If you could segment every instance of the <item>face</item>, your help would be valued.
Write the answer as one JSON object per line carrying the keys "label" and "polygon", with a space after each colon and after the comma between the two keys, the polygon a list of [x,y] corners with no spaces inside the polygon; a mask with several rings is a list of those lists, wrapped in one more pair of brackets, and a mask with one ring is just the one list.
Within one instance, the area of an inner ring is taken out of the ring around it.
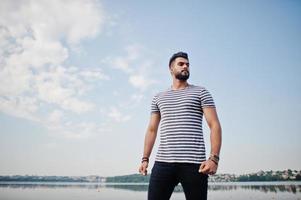
{"label": "face", "polygon": [[189,72],[189,61],[187,59],[180,57],[178,57],[172,62],[170,70],[171,72],[175,77],[177,79],[182,81],[186,81],[189,77],[190,73]]}

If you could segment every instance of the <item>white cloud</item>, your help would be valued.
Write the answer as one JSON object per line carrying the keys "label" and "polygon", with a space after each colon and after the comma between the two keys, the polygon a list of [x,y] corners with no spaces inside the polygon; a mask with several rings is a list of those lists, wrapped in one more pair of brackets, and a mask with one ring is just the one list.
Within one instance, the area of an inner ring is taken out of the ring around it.
{"label": "white cloud", "polygon": [[79,71],[78,69],[73,67],[71,68],[66,68],[58,66],[53,69],[46,72],[41,73],[34,79],[35,83],[34,88],[36,92],[39,99],[45,102],[55,104],[66,110],[69,110],[78,113],[80,113],[91,110],[94,107],[91,103],[80,100],[79,97],[82,94],[87,90],[85,81],[81,77],[83,72]]}
{"label": "white cloud", "polygon": [[120,70],[128,74],[130,74],[134,72],[133,62],[139,58],[140,57],[139,53],[142,49],[142,46],[140,45],[134,44],[136,45],[130,45],[125,48],[126,54],[125,56],[121,56],[111,59],[109,59],[112,65],[112,67]]}
{"label": "white cloud", "polygon": [[112,131],[111,130],[107,122],[96,122],[98,123],[92,122],[88,122],[77,120],[77,122],[70,120],[67,112],[59,109],[55,109],[55,110],[49,113],[46,119],[42,121],[42,122],[46,128],[47,127],[49,131],[49,134],[54,137],[63,137],[69,139],[82,139],[87,138],[101,134],[105,134]]}
{"label": "white cloud", "polygon": [[134,70],[130,67],[130,60],[126,57],[119,57],[115,58],[112,62],[113,66],[112,64],[113,68],[119,69],[124,72],[126,73],[130,73]]}
{"label": "white cloud", "polygon": [[4,97],[0,96],[0,108],[1,112],[3,112],[7,114],[34,121],[39,122],[40,120],[35,114],[35,113],[38,109],[38,103],[37,99],[29,97],[14,97],[12,98],[8,97]]}
{"label": "white cloud", "polygon": [[119,109],[115,107],[111,107],[109,112],[108,115],[111,118],[115,121],[118,122],[125,122],[131,119],[131,116],[130,115],[126,115],[122,113]]}
{"label": "white cloud", "polygon": [[150,86],[155,83],[157,82],[153,80],[146,77],[145,75],[141,74],[134,74],[129,77],[129,81],[134,87],[139,89],[143,91],[147,89]]}
{"label": "white cloud", "polygon": [[126,108],[128,110],[134,110],[132,109],[136,110],[137,109],[137,105],[140,104],[143,99],[145,99],[145,95],[141,92],[139,93],[135,93],[130,95],[128,99],[127,97],[126,100],[119,103],[118,106],[120,108]]}
{"label": "white cloud", "polygon": [[7,58],[6,63],[9,66],[14,66],[19,67],[26,66],[29,68],[39,68],[43,67],[48,64],[51,65],[57,65],[61,63],[68,58],[68,51],[66,47],[63,47],[61,43],[57,41],[51,41],[43,39],[38,40],[31,37],[26,37],[22,38],[18,38],[17,41],[18,46],[21,50],[21,52],[17,49]]}
{"label": "white cloud", "polygon": [[143,47],[142,46],[137,44],[132,44],[134,45],[130,45],[125,48],[125,49],[127,53],[128,60],[133,61],[133,60],[137,60],[140,56],[141,52],[143,51]]}
{"label": "white cloud", "polygon": [[61,123],[63,122],[58,122],[51,124],[46,124],[48,127],[50,134],[54,136],[55,137],[64,137],[70,139],[78,139],[87,138],[92,136],[101,132],[100,126],[92,122],[85,122],[75,123],[68,121],[70,122]]}
{"label": "white cloud", "polygon": [[[93,0],[70,0],[65,1],[55,0],[51,1],[45,0],[36,1],[32,0],[2,0],[0,3],[0,78],[1,82],[0,89],[0,111],[11,115],[28,119],[38,121],[48,127],[55,122],[62,132],[64,128],[68,128],[64,131],[72,133],[73,128],[67,125],[63,125],[62,116],[65,111],[80,113],[86,112],[92,109],[94,105],[83,98],[83,94],[92,89],[95,81],[102,80],[109,80],[109,77],[103,73],[101,69],[88,67],[84,69],[76,66],[68,66],[65,64],[69,57],[70,51],[74,45],[80,44],[82,39],[94,37],[101,32],[105,19],[105,15],[100,3]],[[88,132],[93,129],[99,129],[92,124],[87,122],[83,122],[76,125],[77,128],[83,128],[83,132]],[[40,110],[44,110],[45,105],[57,107],[59,109],[41,116]]]}
{"label": "white cloud", "polygon": [[110,77],[109,76],[104,74],[101,69],[92,69],[90,70],[82,70],[79,74],[81,77],[87,81],[92,81],[100,79],[101,80],[110,80]]}
{"label": "white cloud", "polygon": [[133,87],[138,89],[142,91],[144,91],[152,85],[156,83],[157,81],[151,78],[150,79],[151,75],[150,70],[152,63],[149,59],[150,58],[145,58],[144,54],[148,55],[147,51],[143,48],[143,46],[137,44],[133,44],[126,47],[125,48],[126,55],[124,56],[119,56],[115,58],[108,58],[102,61],[112,64],[112,68],[118,69],[124,72],[128,77],[129,82]]}
{"label": "white cloud", "polygon": [[60,110],[55,110],[51,112],[48,117],[48,121],[52,124],[59,124],[61,122],[64,115],[64,113]]}
{"label": "white cloud", "polygon": [[100,28],[104,21],[104,15],[100,4],[92,0],[76,0],[68,1],[54,0],[50,1],[44,0],[37,1],[31,0],[17,1],[5,0],[1,2],[0,10],[1,16],[0,23],[5,27],[9,27],[9,30],[13,37],[20,37],[31,34],[38,40],[47,38],[52,41],[65,38],[68,43],[76,43],[84,38],[94,36],[100,31]]}
{"label": "white cloud", "polygon": [[143,94],[135,94],[131,95],[131,100],[133,103],[131,104],[134,104],[139,103],[143,100],[144,96]]}

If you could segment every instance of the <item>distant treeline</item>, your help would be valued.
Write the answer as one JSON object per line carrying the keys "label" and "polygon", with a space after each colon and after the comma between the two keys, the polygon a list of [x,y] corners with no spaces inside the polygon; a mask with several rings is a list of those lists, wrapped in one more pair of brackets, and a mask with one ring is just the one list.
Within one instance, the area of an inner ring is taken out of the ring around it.
{"label": "distant treeline", "polygon": [[[89,176],[32,176],[28,175],[22,176],[18,175],[10,176],[0,176],[0,181],[31,182],[96,182],[119,183],[148,183],[151,175],[144,176],[137,174],[130,174],[132,175],[116,176],[111,177]],[[279,171],[274,172],[272,171],[261,171],[256,173],[241,175],[218,174],[213,176],[209,176],[209,182],[235,182],[258,181],[301,181],[301,171],[293,170],[287,169],[289,170]]]}
{"label": "distant treeline", "polygon": [[288,170],[272,172],[274,171],[263,171],[256,173],[251,174],[241,175],[237,177],[237,181],[300,181],[301,179],[301,171],[294,170],[288,169]]}
{"label": "distant treeline", "polygon": [[139,174],[131,174],[133,175],[116,176],[112,177],[108,177],[106,178],[106,182],[119,183],[125,183],[136,182],[138,183],[149,182],[150,176],[151,175],[143,176]]}
{"label": "distant treeline", "polygon": [[[218,174],[217,174],[213,176],[209,176],[209,181],[212,182],[237,182],[258,181],[301,181],[301,171],[294,170],[288,169],[289,170],[277,171],[262,171],[255,173],[240,175]],[[143,176],[139,174],[132,174],[134,175],[116,176],[112,177],[108,177],[106,178],[106,182],[117,182],[121,183],[126,182],[149,182],[150,176]]]}
{"label": "distant treeline", "polygon": [[288,177],[286,178],[283,177],[278,175],[259,175],[254,174],[250,175],[241,175],[237,177],[237,181],[241,182],[254,181],[299,181],[301,180],[301,176],[299,175],[297,175],[295,179],[292,179]]}
{"label": "distant treeline", "polygon": [[[238,182],[257,181],[301,181],[301,176],[299,175],[297,175],[295,179],[285,178],[281,176],[275,175],[259,175],[254,174],[250,175],[242,175],[235,177],[226,179],[224,178],[220,178],[218,182]],[[106,182],[120,183],[125,183],[136,182],[138,183],[149,182],[149,180],[150,176],[143,176],[139,174],[133,174],[135,175],[116,176],[112,177],[108,177],[106,178]],[[209,181],[215,182],[214,181],[216,180],[211,180],[209,176]],[[215,178],[219,176],[220,175],[215,175]]]}
{"label": "distant treeline", "polygon": [[[26,182],[93,182],[87,177],[79,177],[61,176],[35,176],[27,175],[25,176],[16,175],[12,176],[0,176],[0,181],[7,181]],[[98,177],[100,178],[93,181],[94,182],[96,182],[101,179],[101,177]]]}

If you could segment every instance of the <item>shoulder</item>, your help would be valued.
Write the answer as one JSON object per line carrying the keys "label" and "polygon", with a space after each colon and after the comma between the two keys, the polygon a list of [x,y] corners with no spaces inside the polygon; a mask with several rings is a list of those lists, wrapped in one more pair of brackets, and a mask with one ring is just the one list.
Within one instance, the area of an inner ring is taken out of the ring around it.
{"label": "shoulder", "polygon": [[195,91],[202,92],[200,93],[204,92],[208,92],[209,91],[205,88],[207,87],[195,85],[190,85],[190,88]]}

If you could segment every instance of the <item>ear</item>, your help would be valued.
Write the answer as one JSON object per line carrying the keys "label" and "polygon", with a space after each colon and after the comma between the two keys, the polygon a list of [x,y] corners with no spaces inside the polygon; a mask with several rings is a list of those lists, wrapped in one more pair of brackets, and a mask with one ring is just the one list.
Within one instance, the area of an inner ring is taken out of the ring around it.
{"label": "ear", "polygon": [[173,74],[173,66],[172,64],[169,68],[170,73]]}

